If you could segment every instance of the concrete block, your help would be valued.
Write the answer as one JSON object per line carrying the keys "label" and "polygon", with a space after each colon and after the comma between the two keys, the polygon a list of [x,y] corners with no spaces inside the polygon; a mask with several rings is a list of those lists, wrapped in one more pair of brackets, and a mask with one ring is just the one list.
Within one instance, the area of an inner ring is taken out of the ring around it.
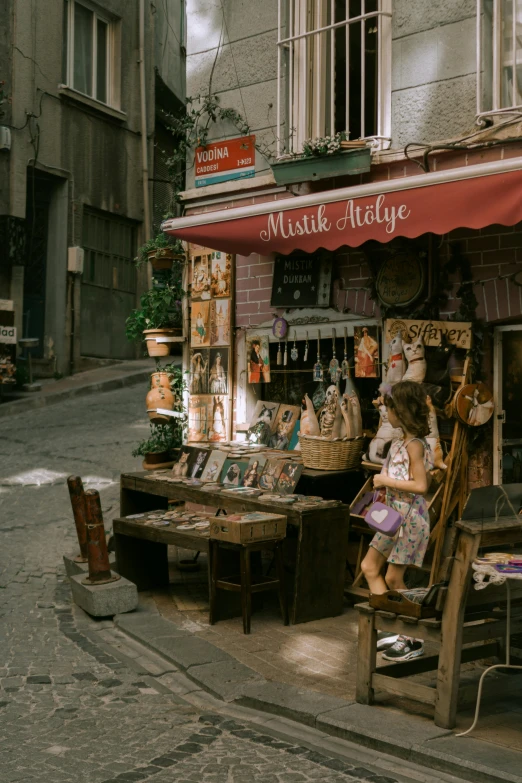
{"label": "concrete block", "polygon": [[233,701],[239,697],[246,686],[257,684],[262,687],[266,682],[262,676],[245,665],[232,659],[208,664],[191,666],[188,671],[188,675],[200,684],[206,690],[225,701]]}
{"label": "concrete block", "polygon": [[122,577],[117,581],[102,585],[95,586],[82,584],[84,574],[70,576],[70,582],[73,598],[76,604],[89,614],[96,617],[111,616],[120,613],[133,611],[138,606],[138,592],[135,584]]}
{"label": "concrete block", "polygon": [[203,639],[190,634],[186,636],[169,637],[153,639],[154,649],[161,655],[171,661],[184,670],[194,666],[210,663],[225,662],[235,662],[234,658]]}
{"label": "concrete block", "polygon": [[238,703],[280,716],[289,718],[311,726],[315,726],[319,715],[346,708],[350,703],[345,700],[286,684],[274,682],[261,683],[244,686],[242,693],[237,699]]}
{"label": "concrete block", "polygon": [[[71,577],[75,575],[88,575],[88,563],[77,563],[74,559],[77,555],[64,555],[63,560],[67,576]],[[111,570],[115,572],[116,561],[114,555],[108,557]]]}
{"label": "concrete block", "polygon": [[431,721],[420,721],[417,716],[408,716],[391,709],[375,705],[369,706],[355,703],[319,715],[316,722],[317,728],[347,740],[358,743],[395,756],[408,757],[412,747],[440,738],[448,736],[453,732],[438,727]]}

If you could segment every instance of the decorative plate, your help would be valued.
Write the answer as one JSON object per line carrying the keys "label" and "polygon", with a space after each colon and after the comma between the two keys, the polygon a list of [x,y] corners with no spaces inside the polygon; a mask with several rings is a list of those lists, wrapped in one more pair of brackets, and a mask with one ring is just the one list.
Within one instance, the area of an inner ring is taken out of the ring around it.
{"label": "decorative plate", "polygon": [[272,328],[272,332],[274,336],[278,339],[284,339],[287,333],[288,329],[288,323],[284,318],[280,317],[274,320]]}

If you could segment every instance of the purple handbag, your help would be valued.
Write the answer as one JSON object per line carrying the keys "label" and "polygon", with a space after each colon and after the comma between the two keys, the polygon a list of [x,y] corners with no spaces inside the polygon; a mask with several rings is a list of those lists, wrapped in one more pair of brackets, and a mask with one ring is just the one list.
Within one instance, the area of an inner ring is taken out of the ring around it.
{"label": "purple handbag", "polygon": [[371,506],[365,516],[365,521],[371,529],[386,536],[394,537],[404,521],[403,516],[392,508],[384,503],[376,501]]}

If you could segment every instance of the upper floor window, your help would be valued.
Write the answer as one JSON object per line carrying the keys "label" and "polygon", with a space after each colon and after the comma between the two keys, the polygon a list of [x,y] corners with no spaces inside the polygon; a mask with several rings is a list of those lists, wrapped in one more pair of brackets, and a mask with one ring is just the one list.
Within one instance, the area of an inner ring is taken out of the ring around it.
{"label": "upper floor window", "polygon": [[390,144],[391,106],[391,0],[278,0],[279,28],[278,53],[278,124],[279,152],[301,152],[304,140],[347,131],[350,139],[373,138],[377,147],[385,148]]}
{"label": "upper floor window", "polygon": [[89,4],[75,0],[64,0],[64,78],[66,85],[105,104],[115,105],[115,91],[113,87],[113,75],[112,70],[115,22]]}
{"label": "upper floor window", "polygon": [[477,78],[477,113],[480,117],[522,108],[522,0],[477,0],[478,73]]}

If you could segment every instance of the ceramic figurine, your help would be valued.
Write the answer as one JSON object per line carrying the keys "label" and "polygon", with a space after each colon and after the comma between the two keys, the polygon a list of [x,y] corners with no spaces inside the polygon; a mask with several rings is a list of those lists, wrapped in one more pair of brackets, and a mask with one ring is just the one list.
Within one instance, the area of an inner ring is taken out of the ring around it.
{"label": "ceramic figurine", "polygon": [[[339,397],[337,386],[332,384],[327,390],[324,405],[318,416],[321,436],[328,438],[333,437],[333,430],[337,417]],[[338,430],[340,427],[340,420],[338,423]],[[339,407],[340,414],[342,418],[342,414]]]}
{"label": "ceramic figurine", "polygon": [[301,418],[301,433],[315,436],[320,435],[320,428],[314,408],[313,404],[308,395],[305,395],[304,400],[306,410],[304,414]]}
{"label": "ceramic figurine", "polygon": [[348,396],[344,395],[341,402],[341,411],[343,416],[345,427],[346,437],[351,439],[355,437],[354,432],[353,413],[353,409],[351,401]]}
{"label": "ceramic figurine", "polygon": [[411,343],[403,343],[403,349],[408,365],[402,380],[407,380],[422,383],[425,377],[427,368],[425,356],[425,347],[421,337]]}
{"label": "ceramic figurine", "polygon": [[402,430],[393,428],[388,419],[388,413],[385,404],[379,405],[380,421],[379,428],[375,436],[372,440],[369,447],[369,458],[372,463],[384,464],[392,439],[402,436]]}
{"label": "ceramic figurine", "polygon": [[386,384],[393,385],[402,380],[405,370],[405,364],[403,346],[403,342],[401,333],[397,333],[391,341],[390,346],[390,352],[386,377]]}
{"label": "ceramic figurine", "polygon": [[360,403],[357,391],[350,374],[349,368],[347,368],[345,391],[343,396],[347,401],[351,407],[351,411],[350,415],[351,421],[351,429],[352,433],[350,437],[357,437],[361,436],[363,432],[362,423],[362,417]]}
{"label": "ceramic figurine", "polygon": [[434,467],[446,470],[447,466],[444,462],[442,449],[439,435],[437,417],[431,398],[428,395],[427,401],[430,412],[429,417],[429,434],[426,439],[434,458]]}

